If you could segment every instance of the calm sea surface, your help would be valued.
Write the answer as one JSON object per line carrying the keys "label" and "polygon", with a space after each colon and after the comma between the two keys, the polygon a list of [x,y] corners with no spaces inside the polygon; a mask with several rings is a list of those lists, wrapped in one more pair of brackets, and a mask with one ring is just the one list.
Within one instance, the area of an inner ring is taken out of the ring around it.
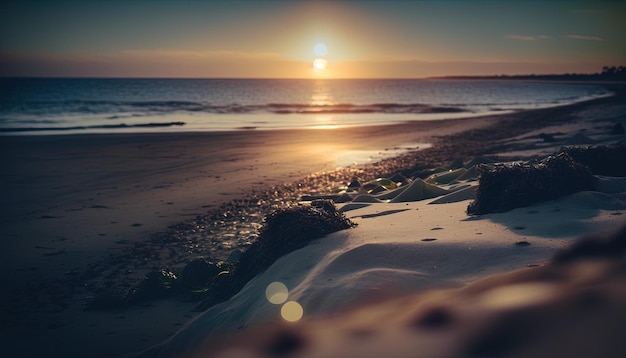
{"label": "calm sea surface", "polygon": [[457,118],[508,111],[560,105],[610,95],[610,91],[600,85],[539,83],[508,81],[416,80],[294,80],[238,79],[6,79],[0,79],[0,134],[46,134],[193,131],[211,131],[247,129],[322,128],[371,124],[381,124],[413,120]]}

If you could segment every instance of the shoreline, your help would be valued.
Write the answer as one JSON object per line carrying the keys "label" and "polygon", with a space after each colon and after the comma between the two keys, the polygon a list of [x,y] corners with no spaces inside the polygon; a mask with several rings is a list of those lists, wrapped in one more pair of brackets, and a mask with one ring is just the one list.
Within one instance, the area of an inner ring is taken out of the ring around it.
{"label": "shoreline", "polygon": [[[317,110],[300,112],[294,109],[282,110],[283,104],[268,104],[268,106],[279,106],[277,111],[255,111],[239,116],[236,110],[222,118],[222,114],[214,115],[210,112],[169,112],[146,114],[136,118],[120,114],[115,114],[105,120],[83,116],[83,121],[70,120],[65,127],[57,127],[55,116],[43,120],[51,125],[47,127],[36,123],[20,125],[20,121],[9,120],[15,127],[0,128],[0,136],[35,136],[104,134],[108,135],[127,134],[131,135],[152,133],[157,134],[190,133],[199,132],[229,132],[253,129],[259,131],[314,129],[346,129],[360,127],[403,124],[408,121],[446,121],[452,119],[461,119],[503,115],[516,112],[567,106],[582,102],[605,98],[612,95],[611,91],[615,88],[623,88],[623,83],[606,83],[592,84],[588,86],[603,87],[602,94],[588,93],[577,98],[553,99],[547,103],[535,103],[536,107],[532,108],[527,104],[520,104],[515,108],[507,108],[510,104],[503,103],[501,108],[494,104],[489,105],[477,103],[472,105],[456,107],[452,105],[433,105],[401,103],[379,104],[348,104],[346,109],[343,104],[321,104]],[[384,109],[389,106],[416,107],[419,111],[407,110],[406,112],[393,110],[389,112]],[[420,111],[419,107],[431,107],[430,111]],[[425,81],[443,81],[438,79],[421,79]],[[222,123],[223,118],[227,118],[226,122],[238,122],[229,124]],[[296,108],[308,105],[294,104]],[[70,113],[69,117],[82,116]],[[373,110],[370,106],[381,108]],[[560,84],[548,81],[544,83]],[[294,128],[291,123],[298,123]],[[472,80],[478,82],[485,80]]]}
{"label": "shoreline", "polygon": [[[229,203],[274,188],[293,188],[290,183],[296,183],[298,189],[284,194],[291,197],[305,191],[318,191],[355,176],[366,178],[410,169],[417,170],[448,163],[454,159],[488,151],[499,140],[548,126],[572,122],[571,113],[593,107],[623,101],[620,95],[562,107],[533,110],[504,115],[429,122],[420,121],[384,126],[321,130],[245,131],[197,133],[89,135],[73,136],[0,136],[0,149],[9,154],[8,170],[4,176],[8,185],[3,187],[2,232],[4,238],[2,260],[5,270],[18,273],[7,284],[16,286],[26,279],[40,282],[42,273],[54,279],[63,279],[99,260],[104,252],[121,252],[136,243],[144,242],[167,227],[220,209],[223,203]],[[77,322],[103,314],[88,314],[80,311],[81,301],[73,299],[63,308],[63,299],[50,294],[48,299],[39,300],[57,331],[84,329],[85,336],[94,330]],[[406,144],[413,145],[413,151],[375,163],[362,163],[358,166],[337,170],[336,153],[343,151],[385,152]],[[161,328],[161,336],[139,337],[140,342],[131,342],[129,337],[120,347],[141,346],[146,347],[170,335]],[[42,341],[55,336],[46,325],[32,331],[46,336]],[[125,309],[121,323],[141,318]],[[432,148],[414,151],[422,143],[434,143]],[[20,308],[17,318],[35,315]],[[128,334],[116,329],[111,339]],[[144,314],[157,313],[159,304],[154,304],[154,310]],[[181,323],[179,317],[174,319],[175,324]]]}

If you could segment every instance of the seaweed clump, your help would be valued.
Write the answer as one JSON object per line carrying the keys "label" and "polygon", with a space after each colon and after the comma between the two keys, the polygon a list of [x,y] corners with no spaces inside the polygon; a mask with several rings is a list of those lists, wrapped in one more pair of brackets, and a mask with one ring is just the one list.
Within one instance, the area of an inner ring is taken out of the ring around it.
{"label": "seaweed clump", "polygon": [[303,247],[313,240],[323,237],[334,232],[352,227],[354,225],[342,213],[338,212],[331,201],[321,200],[315,202],[310,206],[295,206],[281,209],[272,213],[267,216],[259,237],[242,255],[236,267],[235,278],[247,281],[267,268],[279,258],[293,251]]}
{"label": "seaweed clump", "polygon": [[231,272],[212,288],[210,293],[206,300],[199,304],[196,309],[203,310],[228,299],[238,292],[251,279],[268,268],[281,257],[305,246],[313,240],[323,237],[331,233],[352,227],[353,223],[337,210],[332,201],[328,200],[316,200],[309,206],[293,206],[277,210],[266,217],[264,225],[257,240],[243,253]]}
{"label": "seaweed clump", "polygon": [[622,143],[611,146],[583,147],[567,147],[562,152],[567,154],[576,162],[588,167],[594,175],[615,176],[622,177],[626,176],[626,144]]}
{"label": "seaweed clump", "polygon": [[541,201],[550,200],[579,191],[592,190],[594,178],[590,169],[574,160],[567,153],[563,152],[555,156],[551,156],[538,163],[530,164],[497,165],[491,168],[481,167],[481,174],[476,195],[476,200],[469,204],[467,210],[468,214],[475,215],[508,211],[515,208],[527,206]]}

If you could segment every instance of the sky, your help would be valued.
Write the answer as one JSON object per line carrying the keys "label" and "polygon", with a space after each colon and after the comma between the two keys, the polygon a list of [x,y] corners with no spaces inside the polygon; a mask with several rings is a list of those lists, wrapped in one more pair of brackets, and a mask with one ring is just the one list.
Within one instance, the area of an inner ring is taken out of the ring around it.
{"label": "sky", "polygon": [[[478,75],[568,73],[593,73],[608,65],[626,65],[626,1],[577,1],[415,0],[393,1],[371,0],[292,0],[270,1],[219,0],[215,1],[171,0],[90,0],[4,0],[0,6],[0,76],[89,77],[274,78],[418,78],[449,75]],[[312,65],[317,58],[324,60],[317,69]],[[321,44],[326,49],[325,53],[313,50]]]}

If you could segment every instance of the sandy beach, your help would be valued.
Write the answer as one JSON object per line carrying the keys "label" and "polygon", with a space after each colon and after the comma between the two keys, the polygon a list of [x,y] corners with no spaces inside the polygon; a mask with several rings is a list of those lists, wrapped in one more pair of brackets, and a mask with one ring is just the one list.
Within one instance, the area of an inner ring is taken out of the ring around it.
{"label": "sandy beach", "polygon": [[[424,171],[460,158],[465,162],[486,155],[508,161],[549,155],[568,145],[599,145],[623,142],[623,135],[610,133],[613,125],[626,122],[626,101],[619,87],[616,96],[573,105],[485,117],[435,121],[420,121],[381,126],[330,129],[196,133],[32,136],[1,136],[0,143],[4,163],[0,191],[0,256],[6,292],[3,296],[2,355],[6,357],[53,356],[118,356],[141,351],[162,342],[181,330],[160,352],[164,356],[192,353],[202,346],[212,352],[214,341],[201,335],[234,332],[243,326],[258,330],[266,320],[276,325],[276,307],[257,299],[269,282],[281,280],[290,288],[290,299],[299,301],[313,318],[364,308],[367,304],[385,302],[436,288],[461,288],[489,275],[545,264],[556,251],[566,248],[583,234],[618,229],[624,222],[625,198],[614,193],[598,195],[581,193],[533,208],[523,208],[482,220],[474,220],[464,212],[471,198],[454,199],[438,206],[415,200],[404,203],[379,203],[346,212],[346,216],[360,222],[357,228],[332,234],[334,239],[296,251],[279,261],[223,306],[211,308],[214,315],[192,311],[196,303],[171,299],[104,311],[84,311],[96,288],[136,282],[148,271],[184,264],[185,245],[180,245],[169,255],[116,259],[147,245],[146,252],[167,251],[169,247],[151,247],[181,223],[210,223],[228,208],[243,208],[242,199],[266,198],[274,191],[277,204],[307,194],[324,194],[356,177],[363,182],[397,173]],[[255,226],[251,224],[235,231],[248,236]],[[236,316],[224,314],[244,306],[250,309]],[[309,355],[333,353],[331,344]],[[199,251],[190,250],[187,259],[200,256]],[[367,284],[385,281],[387,285],[374,285],[368,291]],[[433,349],[443,357],[455,353]],[[210,240],[209,232],[193,238]],[[351,278],[365,286],[349,286]],[[555,141],[544,141],[542,134],[551,136]],[[401,256],[379,253],[401,251]],[[379,264],[371,264],[371,258],[380,258]],[[434,273],[433,266],[445,269]]]}

